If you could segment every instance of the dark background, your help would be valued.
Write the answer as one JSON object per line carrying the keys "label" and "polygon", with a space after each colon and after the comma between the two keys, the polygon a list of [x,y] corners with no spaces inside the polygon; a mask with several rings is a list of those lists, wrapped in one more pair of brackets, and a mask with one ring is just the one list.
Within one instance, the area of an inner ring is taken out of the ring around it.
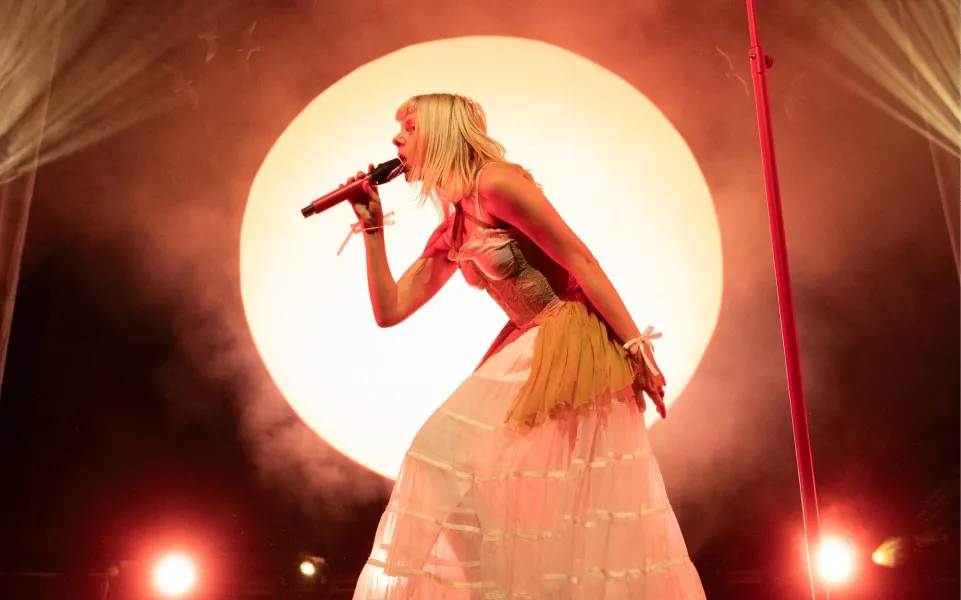
{"label": "dark background", "polygon": [[[329,85],[368,61],[413,43],[463,35],[507,35],[543,40],[580,54],[617,73],[650,98],[687,138],[714,195],[724,247],[724,291],[719,324],[698,371],[653,440],[681,525],[711,597],[735,597],[732,573],[751,573],[784,598],[803,588],[800,506],[749,63],[746,16],[742,3],[692,0],[642,2],[500,1],[470,3],[417,0],[400,3],[267,0],[219,3],[208,16],[183,18],[188,41],[163,58],[178,107],[40,169],[37,178],[0,407],[0,572],[101,572],[123,560],[145,560],[172,543],[195,549],[213,578],[223,583],[292,574],[303,552],[328,557],[334,574],[349,582],[365,559],[390,484],[339,455],[300,422],[272,384],[246,329],[239,289],[239,235],[248,188],[266,152],[294,116]],[[928,582],[957,594],[959,453],[959,289],[927,142],[825,75],[822,62],[834,61],[806,11],[785,1],[761,6],[762,37],[778,63],[769,77],[811,431],[824,527],[851,539],[865,558],[859,586],[891,592]],[[893,569],[874,568],[866,557],[888,538],[901,538],[909,558]],[[213,57],[200,33],[213,31],[218,35]]]}

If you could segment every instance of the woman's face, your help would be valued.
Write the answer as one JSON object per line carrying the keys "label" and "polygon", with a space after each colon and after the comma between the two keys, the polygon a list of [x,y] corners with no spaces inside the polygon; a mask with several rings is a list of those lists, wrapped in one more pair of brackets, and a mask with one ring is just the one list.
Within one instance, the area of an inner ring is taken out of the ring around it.
{"label": "woman's face", "polygon": [[420,144],[420,136],[415,112],[409,111],[398,119],[401,129],[399,133],[394,137],[393,142],[397,149],[398,157],[403,161],[405,166],[404,171],[406,180],[410,182],[410,176],[411,170],[421,166],[422,154]]}

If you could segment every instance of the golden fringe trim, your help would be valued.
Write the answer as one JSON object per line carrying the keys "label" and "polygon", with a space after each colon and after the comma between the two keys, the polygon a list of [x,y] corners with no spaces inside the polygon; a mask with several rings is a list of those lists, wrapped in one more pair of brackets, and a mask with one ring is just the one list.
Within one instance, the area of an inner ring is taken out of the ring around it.
{"label": "golden fringe trim", "polygon": [[562,303],[541,318],[535,342],[530,375],[513,402],[507,416],[508,423],[523,426],[531,426],[554,416],[560,411],[578,408],[597,401],[628,396],[633,398],[633,385],[636,373],[626,350],[613,340],[606,324],[582,302],[576,300]]}

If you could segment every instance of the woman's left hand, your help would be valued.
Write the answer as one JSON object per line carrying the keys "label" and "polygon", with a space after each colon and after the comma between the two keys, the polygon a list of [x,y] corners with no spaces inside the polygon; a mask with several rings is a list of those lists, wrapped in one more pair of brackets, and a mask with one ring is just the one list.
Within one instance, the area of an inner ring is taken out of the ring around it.
{"label": "woman's left hand", "polygon": [[[634,386],[634,390],[637,402],[642,409],[646,408],[645,394],[652,400],[658,413],[662,418],[666,418],[666,407],[664,399],[665,395],[664,390],[666,383],[663,373],[657,365],[649,344],[643,343],[632,356],[636,363],[636,376]],[[645,353],[642,357],[640,353]]]}

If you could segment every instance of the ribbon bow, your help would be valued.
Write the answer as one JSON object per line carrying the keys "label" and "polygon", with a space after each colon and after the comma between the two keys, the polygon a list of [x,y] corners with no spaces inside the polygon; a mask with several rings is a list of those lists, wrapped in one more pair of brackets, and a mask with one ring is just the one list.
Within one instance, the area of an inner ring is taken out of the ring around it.
{"label": "ribbon bow", "polygon": [[393,211],[383,216],[384,220],[383,225],[374,227],[366,228],[363,226],[363,222],[359,221],[353,224],[343,242],[337,252],[337,256],[341,255],[351,238],[355,235],[365,232],[369,232],[378,230],[390,225],[395,225],[395,220],[393,219],[394,213]]}
{"label": "ribbon bow", "polygon": [[662,338],[662,333],[654,333],[654,327],[648,326],[639,336],[632,339],[625,343],[623,347],[632,354],[639,353],[647,366],[655,376],[659,376],[660,372],[655,366],[653,362],[653,352],[654,348],[652,340]]}

